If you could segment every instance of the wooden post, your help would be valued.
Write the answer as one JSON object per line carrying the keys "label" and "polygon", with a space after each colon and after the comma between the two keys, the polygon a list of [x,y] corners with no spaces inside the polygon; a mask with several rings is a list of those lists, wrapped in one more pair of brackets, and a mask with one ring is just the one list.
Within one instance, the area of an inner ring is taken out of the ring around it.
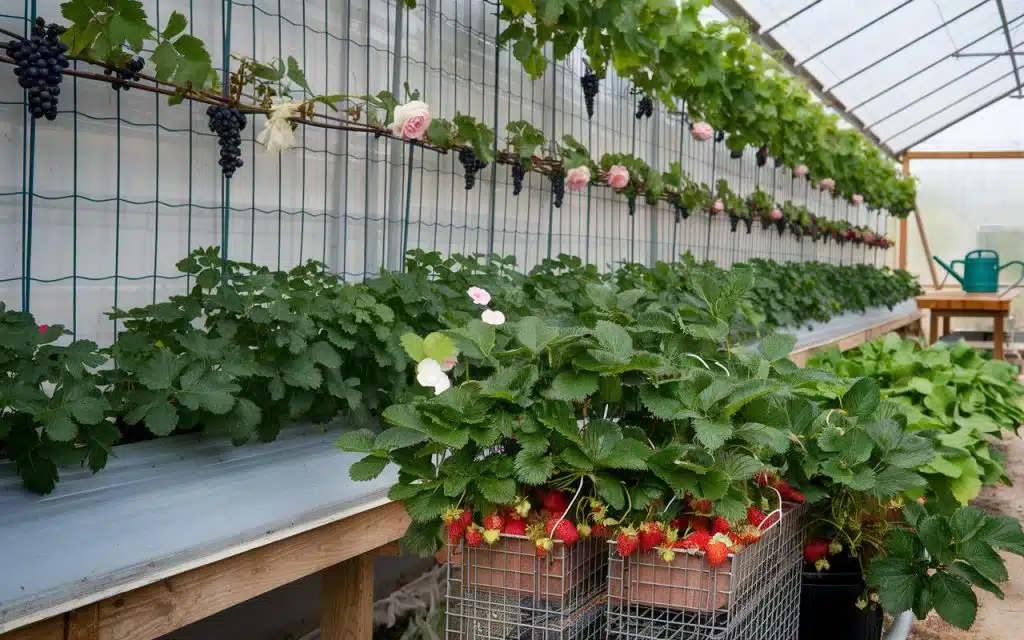
{"label": "wooden post", "polygon": [[[898,267],[906,271],[907,265],[907,241],[908,227],[906,218],[901,218],[899,222],[898,255]],[[910,156],[906,153],[902,157],[903,169],[903,173],[905,177],[910,175]]]}
{"label": "wooden post", "polygon": [[940,319],[939,314],[933,309],[930,314],[929,323],[929,337],[928,344],[932,345],[936,343],[938,338],[938,331]]}
{"label": "wooden post", "polygon": [[1004,315],[998,312],[993,319],[993,359],[998,360],[1004,360]]}
{"label": "wooden post", "polygon": [[67,640],[99,640],[99,608],[98,604],[92,604],[70,612],[67,615]]}
{"label": "wooden post", "polygon": [[372,640],[373,632],[373,555],[366,553],[323,570],[323,589],[321,599],[321,617],[320,636],[321,640]]}
{"label": "wooden post", "polygon": [[937,276],[936,266],[933,259],[929,243],[921,216],[916,205],[914,206],[914,214],[918,229],[923,245],[926,259],[928,263],[932,282],[936,290],[942,289]]}

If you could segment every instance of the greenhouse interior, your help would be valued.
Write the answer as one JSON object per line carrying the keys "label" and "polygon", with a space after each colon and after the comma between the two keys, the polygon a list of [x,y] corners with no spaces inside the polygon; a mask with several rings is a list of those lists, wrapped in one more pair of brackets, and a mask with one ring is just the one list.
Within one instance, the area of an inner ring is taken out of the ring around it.
{"label": "greenhouse interior", "polygon": [[1017,640],[1024,606],[1024,446],[1017,432],[1024,420],[1024,229],[1013,209],[1024,204],[1024,0],[6,0],[0,4],[0,519],[0,640]]}

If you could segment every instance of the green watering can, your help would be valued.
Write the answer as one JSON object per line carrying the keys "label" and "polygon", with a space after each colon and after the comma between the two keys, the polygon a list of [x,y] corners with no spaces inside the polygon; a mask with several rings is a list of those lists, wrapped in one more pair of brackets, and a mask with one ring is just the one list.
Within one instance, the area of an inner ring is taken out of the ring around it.
{"label": "green watering can", "polygon": [[[948,265],[935,255],[933,259],[961,284],[963,291],[973,293],[993,293],[999,291],[999,274],[1001,270],[1012,265],[1022,266],[1022,275],[1010,288],[1016,287],[1024,278],[1024,262],[1018,261],[1013,261],[1000,265],[998,253],[989,249],[979,250],[970,251],[963,260],[954,260]],[[954,268],[958,264],[963,265],[963,276],[959,275]]]}

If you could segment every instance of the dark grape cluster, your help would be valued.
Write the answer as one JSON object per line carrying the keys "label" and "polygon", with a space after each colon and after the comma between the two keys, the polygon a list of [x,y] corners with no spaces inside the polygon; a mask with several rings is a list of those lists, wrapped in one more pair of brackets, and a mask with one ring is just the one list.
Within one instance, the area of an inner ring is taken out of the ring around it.
{"label": "dark grape cluster", "polygon": [[560,172],[555,172],[550,175],[552,186],[552,203],[555,208],[561,208],[564,200],[565,190],[565,175]]}
{"label": "dark grape cluster", "polygon": [[462,148],[458,154],[458,158],[465,171],[465,189],[468,190],[472,189],[476,181],[476,174],[488,165],[480,159],[472,148]]}
{"label": "dark grape cluster", "polygon": [[[114,70],[109,68],[104,70],[104,75],[110,76],[115,72],[119,80],[126,82],[138,81],[140,78],[140,72],[145,68],[145,60],[139,56],[128,61],[125,70],[119,69]],[[111,87],[115,90],[129,90],[131,87],[120,82],[113,82]]]}
{"label": "dark grape cluster", "polygon": [[589,118],[593,117],[595,110],[595,98],[599,90],[599,78],[592,70],[588,70],[580,79],[581,87],[584,95],[586,110]]}
{"label": "dark grape cluster", "polygon": [[57,38],[65,29],[55,24],[47,25],[42,18],[37,18],[33,26],[31,35],[28,39],[11,41],[6,44],[6,52],[15,62],[14,72],[21,87],[27,90],[28,109],[34,119],[45,117],[49,120],[54,120],[57,115],[58,98],[64,70],[70,65],[64,54],[68,47]]}
{"label": "dark grape cluster", "polygon": [[518,196],[522,190],[526,172],[525,168],[522,164],[518,162],[512,165],[513,189],[513,195]]}
{"label": "dark grape cluster", "polygon": [[730,153],[730,157],[733,159],[739,159],[743,157],[744,152],[741,148],[740,150],[731,150]]}
{"label": "dark grape cluster", "polygon": [[207,114],[210,118],[209,127],[211,131],[217,135],[220,148],[220,156],[219,163],[226,178],[231,178],[234,172],[244,164],[241,158],[241,140],[240,133],[245,127],[247,123],[246,116],[234,108],[223,106],[210,106],[207,110]]}
{"label": "dark grape cluster", "polygon": [[637,106],[637,110],[635,114],[635,119],[640,119],[644,117],[650,118],[653,114],[653,101],[649,96],[645,95],[640,100]]}
{"label": "dark grape cluster", "polygon": [[720,130],[715,132],[714,136],[714,140],[716,143],[720,143],[724,141],[725,139],[725,132]]}
{"label": "dark grape cluster", "polygon": [[756,154],[756,162],[758,167],[764,167],[767,162],[769,156],[769,152],[768,147],[763,145],[758,150]]}

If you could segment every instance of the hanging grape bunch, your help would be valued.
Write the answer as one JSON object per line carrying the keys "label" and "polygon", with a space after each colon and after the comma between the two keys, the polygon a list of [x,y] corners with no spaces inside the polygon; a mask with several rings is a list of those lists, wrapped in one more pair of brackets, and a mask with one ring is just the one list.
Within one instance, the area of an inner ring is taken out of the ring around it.
{"label": "hanging grape bunch", "polygon": [[565,190],[565,177],[564,173],[558,171],[550,174],[550,177],[552,185],[552,203],[555,208],[561,208],[564,200]]}
{"label": "hanging grape bunch", "polygon": [[21,87],[27,90],[27,102],[29,113],[36,119],[44,117],[52,121],[57,117],[58,98],[64,70],[69,64],[64,54],[68,47],[57,39],[65,29],[53,23],[47,26],[43,18],[37,18],[33,27],[31,36],[24,40],[13,40],[7,43],[6,52],[15,62],[14,72]]}
{"label": "hanging grape bunch", "polygon": [[526,171],[524,166],[521,163],[517,162],[512,165],[513,189],[513,195],[518,196],[522,190]]}
{"label": "hanging grape bunch", "polygon": [[635,118],[639,120],[644,117],[650,118],[653,114],[653,100],[645,94],[638,103]]}
{"label": "hanging grape bunch", "polygon": [[240,132],[245,128],[247,121],[245,115],[235,109],[224,106],[210,106],[206,111],[210,119],[209,126],[210,130],[218,136],[218,143],[220,147],[220,156],[219,163],[226,178],[230,179],[235,171],[243,165],[240,147],[241,141]]}
{"label": "hanging grape bunch", "polygon": [[595,98],[599,91],[599,79],[592,69],[588,68],[586,73],[581,77],[580,81],[584,96],[586,109],[589,118],[593,118],[595,111]]}
{"label": "hanging grape bunch", "polygon": [[[119,69],[115,70],[109,68],[104,70],[104,75],[109,76],[116,72],[118,79],[125,82],[134,82],[140,79],[140,72],[145,68],[145,60],[139,56],[128,61],[126,65],[126,70]],[[131,87],[120,82],[113,82],[111,87],[115,90],[129,90]]]}
{"label": "hanging grape bunch", "polygon": [[459,160],[462,164],[462,168],[466,170],[466,191],[470,191],[476,183],[476,174],[488,164],[479,159],[471,147],[467,147],[459,151]]}
{"label": "hanging grape bunch", "polygon": [[764,167],[767,162],[769,155],[769,151],[767,146],[762,145],[758,150],[756,154],[756,162],[758,167]]}

